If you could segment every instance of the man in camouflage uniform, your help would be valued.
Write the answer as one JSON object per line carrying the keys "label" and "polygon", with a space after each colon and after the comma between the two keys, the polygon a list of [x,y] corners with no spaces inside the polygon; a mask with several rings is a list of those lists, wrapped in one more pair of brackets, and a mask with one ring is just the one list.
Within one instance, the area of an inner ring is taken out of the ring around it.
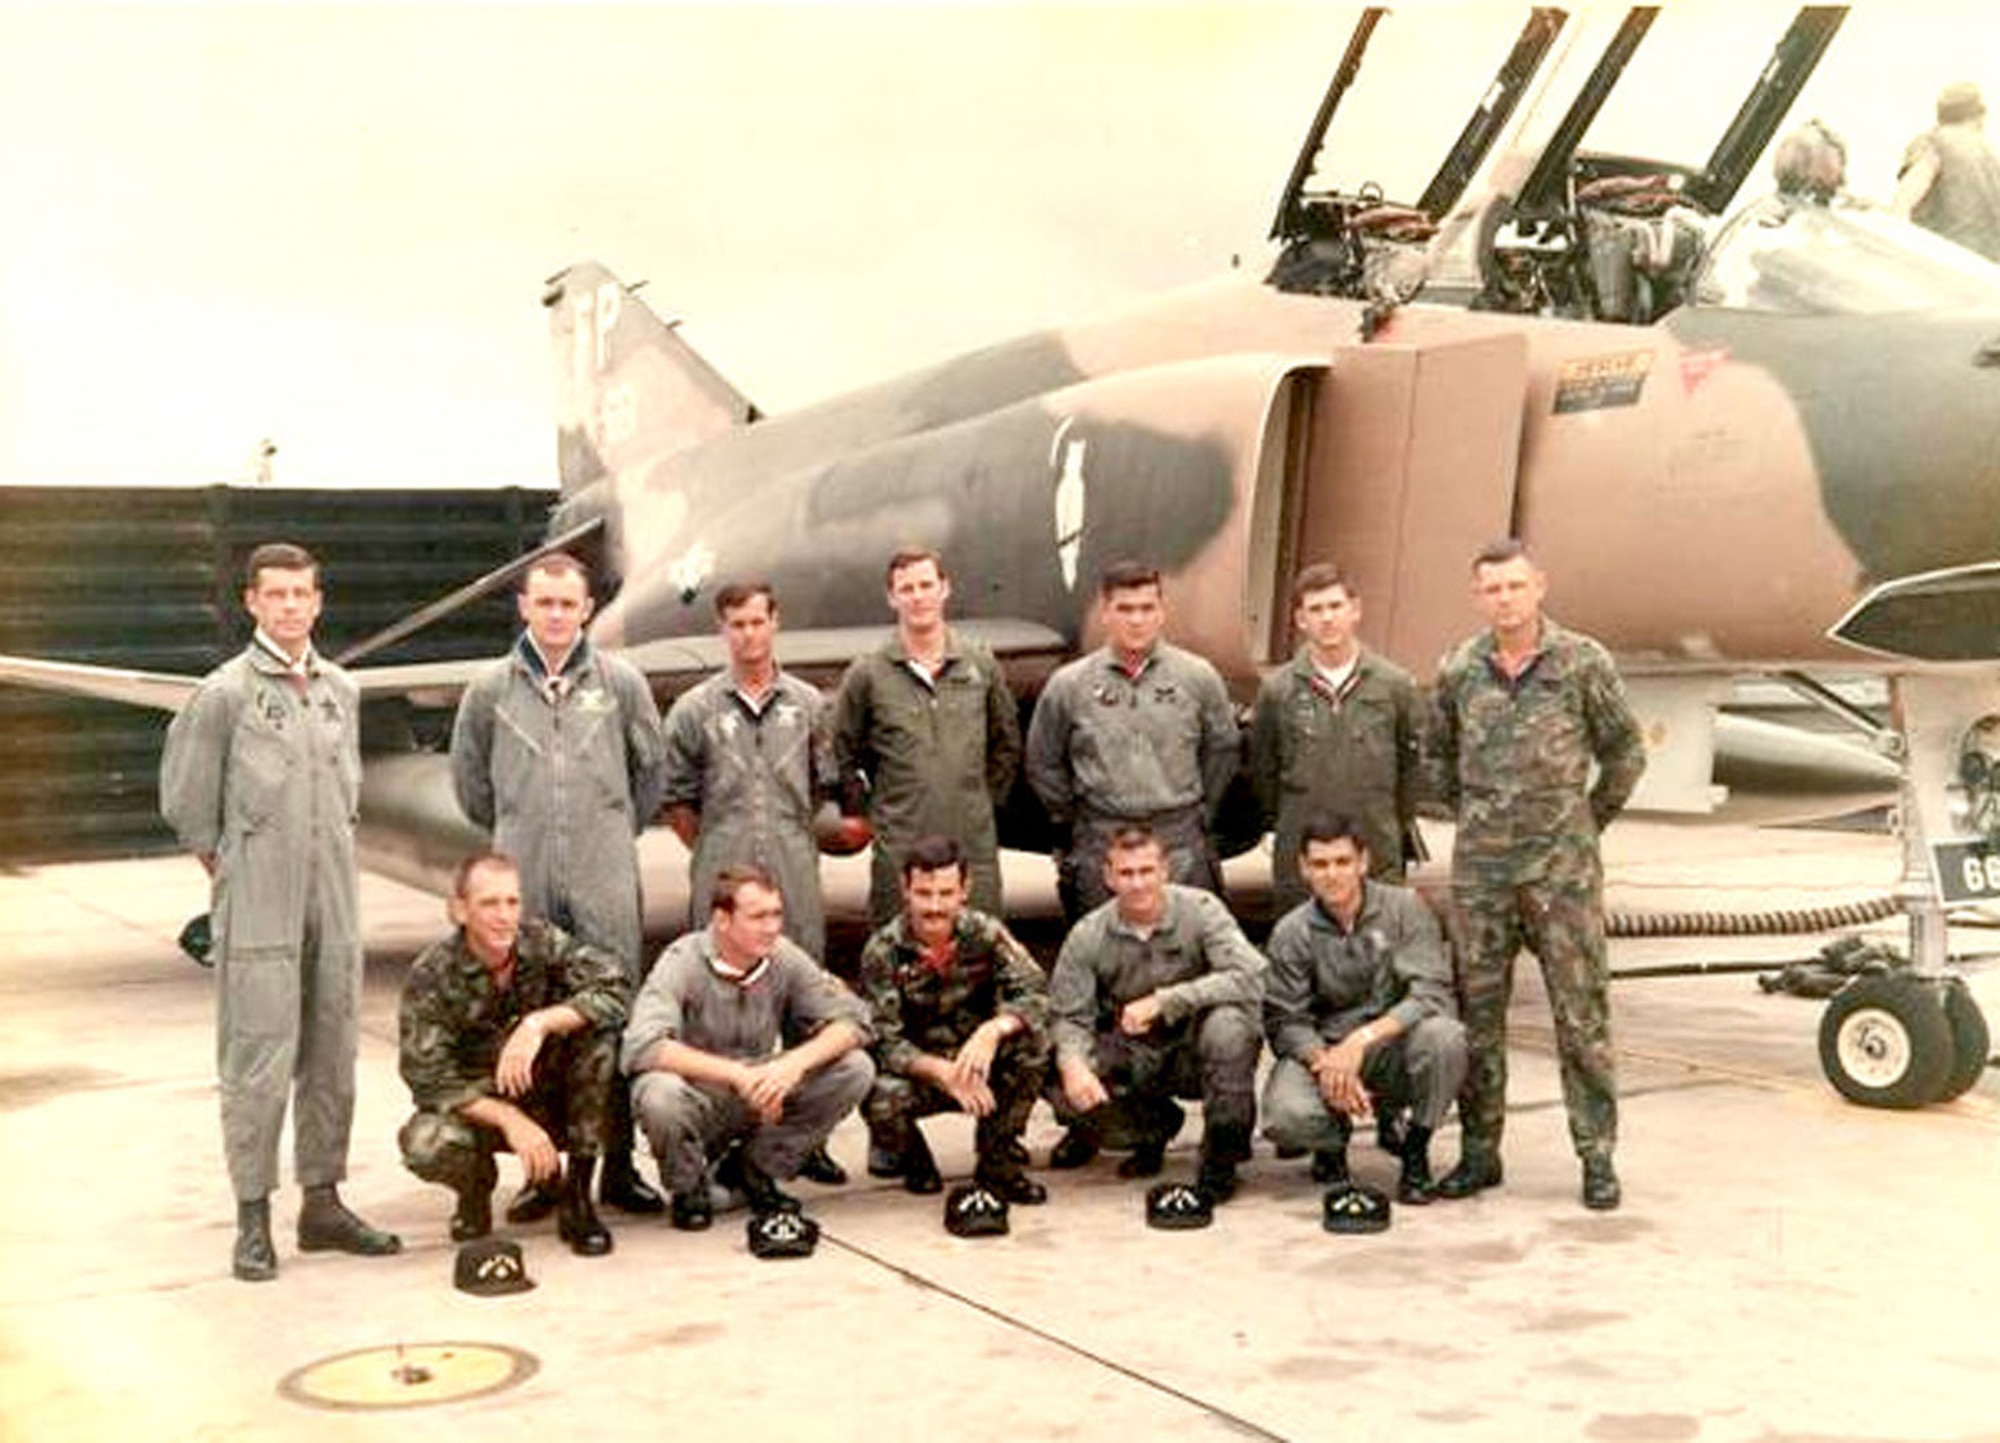
{"label": "man in camouflage uniform", "polygon": [[1237,1164],[1249,1156],[1255,1113],[1254,1077],[1262,1041],[1259,1017],[1265,961],[1246,938],[1222,901],[1209,892],[1168,882],[1165,850],[1145,828],[1126,827],[1113,836],[1105,864],[1111,900],[1088,914],[1068,933],[1050,977],[1050,1004],[1062,1113],[1070,1128],[1051,1156],[1051,1167],[1081,1167],[1115,1137],[1130,1138],[1134,1151],[1119,1167],[1121,1177],[1150,1177],[1160,1172],[1166,1148],[1185,1119],[1175,1097],[1201,1098],[1205,1128],[1196,1187],[1212,1202],[1226,1201],[1235,1191]]}
{"label": "man in camouflage uniform", "polygon": [[398,1252],[400,1240],[363,1222],[341,1203],[336,1186],[344,1178],[355,1095],[354,1075],[362,965],[354,842],[360,775],[357,686],[345,672],[319,656],[311,640],[323,601],[317,560],[297,545],[274,543],[256,547],[247,564],[244,603],[257,625],[251,645],[205,677],[169,728],[160,773],[160,813],[210,876],[218,994],[218,1066],[225,1153],[238,1213],[231,1271],[242,1281],[270,1280],[278,1270],[269,1224],[269,1194],[276,1185],[279,1143],[288,1102],[292,1105],[296,1179],[305,1193],[297,1224],[299,1248],[376,1255]]}
{"label": "man in camouflage uniform", "polygon": [[1221,878],[1211,832],[1241,761],[1241,735],[1221,676],[1206,659],[1162,641],[1167,615],[1160,572],[1140,562],[1118,562],[1107,568],[1099,583],[1100,615],[1108,643],[1056,670],[1042,690],[1029,728],[1026,766],[1030,783],[1065,843],[1056,859],[1065,914],[1071,922],[1110,898],[1103,870],[1110,837],[1124,826],[1144,826],[1161,842],[1172,881],[1220,892]]}
{"label": "man in camouflage uniform", "polygon": [[1470,1074],[1461,1102],[1463,1149],[1460,1163],[1437,1184],[1441,1197],[1460,1197],[1500,1184],[1506,1077],[1505,1024],[1515,956],[1524,943],[1540,960],[1551,1005],[1571,1136],[1583,1166],[1583,1201],[1591,1208],[1615,1208],[1621,1195],[1612,1160],[1616,1137],[1616,1087],[1610,1031],[1599,834],[1625,804],[1645,768],[1644,743],[1611,658],[1600,643],[1559,626],[1541,612],[1547,582],[1518,541],[1503,541],[1483,549],[1473,563],[1474,597],[1489,628],[1451,651],[1440,664],[1430,752],[1438,795],[1455,809],[1458,822],[1452,869],[1461,1010],[1470,1049]]}
{"label": "man in camouflage uniform", "polygon": [[1355,818],[1329,813],[1303,823],[1297,850],[1312,898],[1286,913],[1275,926],[1265,949],[1270,962],[1264,1002],[1265,1028],[1276,1058],[1263,1095],[1264,1132],[1276,1145],[1314,1153],[1313,1177],[1339,1188],[1348,1184],[1346,1149],[1353,1121],[1380,1107],[1411,1107],[1412,1123],[1397,1142],[1401,1166],[1397,1197],[1406,1204],[1425,1205],[1434,1197],[1428,1149],[1431,1137],[1448,1114],[1466,1074],[1465,1033],[1456,1016],[1451,973],[1437,919],[1414,891],[1372,877],[1365,827]]}
{"label": "man in camouflage uniform", "polygon": [[921,1117],[956,1108],[975,1116],[976,1181],[1009,1202],[1035,1204],[1046,1201],[1046,1190],[1024,1173],[1018,1143],[1049,1069],[1047,981],[1037,963],[997,918],[966,907],[967,873],[963,849],[950,838],[925,837],[910,848],[902,863],[904,910],[869,939],[861,958],[862,993],[874,1016],[877,1077],[863,1107],[874,1143],[898,1158],[906,1189],[916,1194],[937,1193],[943,1182],[918,1124]]}
{"label": "man in camouflage uniform", "polygon": [[1361,601],[1335,566],[1323,562],[1301,570],[1292,587],[1295,625],[1303,641],[1295,658],[1263,681],[1254,709],[1250,749],[1252,778],[1266,824],[1273,828],[1274,911],[1281,916],[1308,899],[1299,868],[1302,828],[1309,818],[1337,813],[1354,818],[1363,827],[1372,877],[1400,883],[1414,841],[1423,717],[1410,674],[1358,643]]}
{"label": "man in camouflage uniform", "polygon": [[468,857],[457,869],[448,909],[457,931],[420,953],[406,978],[400,1005],[400,1070],[418,1108],[398,1134],[405,1163],[419,1178],[448,1186],[458,1195],[449,1235],[461,1243],[491,1230],[491,1196],[497,1181],[495,1151],[513,1151],[531,1184],[551,1185],[561,1173],[558,1233],[579,1256],[611,1252],[612,1239],[590,1204],[592,1177],[611,1136],[619,1031],[626,1017],[629,992],[621,961],[541,920],[523,920],[518,871],[509,857],[489,852]]}
{"label": "man in camouflage uniform", "polygon": [[[558,552],[533,564],[517,603],[525,629],[511,652],[478,675],[461,698],[449,747],[456,795],[467,817],[491,833],[492,845],[517,860],[526,911],[620,958],[631,986],[639,981],[643,947],[640,884],[635,843],[659,805],[664,751],[659,716],[644,675],[623,659],[595,649],[583,632],[593,608],[587,573],[576,559]],[[629,1118],[621,1095],[601,1179],[603,1202],[632,1213],[658,1213],[664,1204],[632,1166]],[[509,1205],[508,1221],[529,1223],[556,1209],[556,1191],[531,1184]]]}
{"label": "man in camouflage uniform", "polygon": [[748,864],[723,868],[713,883],[709,925],[678,938],[662,953],[637,996],[621,1047],[621,1067],[631,1078],[632,1102],[672,1198],[672,1222],[686,1231],[707,1228],[713,1219],[707,1172],[716,1161],[716,1181],[741,1188],[757,1217],[800,1208],[777,1184],[797,1174],[803,1160],[867,1094],[875,1072],[864,1049],[871,1036],[865,1006],[784,935],[783,899],[770,872]]}
{"label": "man in camouflage uniform", "polygon": [[897,617],[897,633],[877,651],[858,658],[846,669],[835,700],[834,743],[839,773],[864,800],[874,836],[869,904],[870,926],[878,929],[894,918],[901,906],[899,876],[902,856],[920,835],[950,835],[965,849],[970,871],[972,905],[997,917],[1002,908],[995,809],[1005,800],[1019,767],[1021,746],[1017,705],[993,656],[986,648],[955,634],[943,621],[951,583],[936,552],[917,549],[896,552],[886,570],[888,604]]}

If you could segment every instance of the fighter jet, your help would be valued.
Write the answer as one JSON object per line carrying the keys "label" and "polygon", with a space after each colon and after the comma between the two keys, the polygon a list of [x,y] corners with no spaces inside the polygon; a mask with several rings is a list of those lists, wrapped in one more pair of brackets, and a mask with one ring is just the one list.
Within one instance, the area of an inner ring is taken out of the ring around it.
{"label": "fighter jet", "polygon": [[[1878,210],[1765,197],[1732,210],[1738,191],[1843,21],[1839,6],[1801,9],[1704,161],[1633,157],[1582,148],[1660,15],[1642,6],[1596,27],[1547,6],[1526,12],[1428,185],[1408,199],[1322,180],[1351,157],[1330,138],[1342,106],[1370,81],[1373,42],[1402,16],[1363,13],[1278,205],[1276,265],[1262,278],[1239,272],[1088,322],[1016,338],[787,415],[767,415],[600,264],[572,264],[545,285],[558,382],[560,500],[549,545],[584,546],[617,590],[593,626],[670,692],[717,665],[712,592],[733,577],[768,577],[786,601],[785,664],[832,671],[881,635],[883,561],[905,543],[937,547],[955,575],[960,624],[992,645],[1027,698],[1054,665],[1089,644],[1095,579],[1112,560],[1145,557],[1169,571],[1178,640],[1214,659],[1243,700],[1290,651],[1287,579],[1309,560],[1338,560],[1367,596],[1372,643],[1422,674],[1468,623],[1466,560],[1494,536],[1522,536],[1558,583],[1558,613],[1618,653],[1656,750],[1644,803],[1694,813],[1710,808],[1720,689],[1738,675],[1780,676],[1863,727],[1911,801],[1910,895],[1918,968],[1836,999],[1821,1041],[1835,1085],[1860,1102],[1916,1106],[1970,1085],[1985,1057],[1985,1028],[1961,988],[1942,980],[1942,905],[2000,894],[2000,369],[2000,270]],[[439,756],[408,752],[372,761],[364,801],[368,861],[403,877],[432,875],[468,844]],[[8,659],[0,678],[176,707],[191,681]],[[468,666],[359,667],[365,697],[381,709],[450,702]],[[1863,671],[1889,678],[1897,720],[1883,728],[1819,683]],[[349,653],[348,664],[527,568],[527,556]],[[1407,73],[1378,80],[1409,104]]]}

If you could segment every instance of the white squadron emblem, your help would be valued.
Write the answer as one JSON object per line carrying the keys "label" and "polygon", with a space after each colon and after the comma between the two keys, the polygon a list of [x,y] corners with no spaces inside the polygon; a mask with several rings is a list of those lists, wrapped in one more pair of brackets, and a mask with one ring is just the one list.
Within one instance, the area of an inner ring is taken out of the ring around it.
{"label": "white squadron emblem", "polygon": [[1058,562],[1066,589],[1074,591],[1084,523],[1086,483],[1083,472],[1087,443],[1085,438],[1068,439],[1075,417],[1064,419],[1055,435],[1051,449],[1051,464],[1058,472],[1054,495],[1054,528]]}

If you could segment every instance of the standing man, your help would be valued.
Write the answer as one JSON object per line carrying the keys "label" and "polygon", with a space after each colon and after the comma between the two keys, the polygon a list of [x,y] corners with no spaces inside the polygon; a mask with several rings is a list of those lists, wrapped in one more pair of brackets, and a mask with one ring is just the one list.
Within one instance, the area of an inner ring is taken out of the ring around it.
{"label": "standing man", "polygon": [[361,970],[354,835],[360,780],[358,689],[346,673],[318,656],[311,639],[322,605],[318,562],[299,546],[275,542],[256,547],[247,562],[244,604],[257,625],[249,647],[206,677],[169,727],[161,772],[161,814],[211,877],[214,950],[218,968],[218,1060],[225,1153],[238,1208],[232,1270],[237,1279],[262,1282],[277,1275],[267,1197],[276,1185],[279,1140],[289,1098],[293,1100],[294,1172],[305,1195],[297,1223],[299,1248],[384,1256],[400,1250],[398,1237],[368,1226],[340,1202],[353,1112]]}
{"label": "standing man", "polygon": [[836,798],[838,787],[824,700],[816,687],[779,670],[774,648],[780,613],[769,582],[724,585],[716,595],[715,607],[728,657],[728,668],[684,693],[669,711],[665,726],[665,798],[668,822],[691,850],[691,926],[706,921],[715,877],[722,867],[746,862],[762,865],[777,878],[784,898],[787,933],[815,960],[825,960],[825,932],[814,825],[817,809]]}
{"label": "standing man", "polygon": [[759,866],[723,868],[712,883],[710,921],[704,930],[686,933],[664,951],[641,988],[623,1039],[621,1065],[630,1076],[634,1106],[672,1197],[672,1225],[689,1231],[707,1228],[712,1220],[707,1169],[738,1141],[716,1178],[745,1192],[756,1220],[801,1209],[777,1184],[798,1174],[801,1162],[868,1093],[874,1070],[863,1048],[870,1038],[866,1010],[849,991],[783,935],[784,905],[774,877]]}
{"label": "standing man", "polygon": [[[573,557],[555,552],[530,567],[517,603],[525,629],[513,649],[474,680],[460,701],[450,747],[456,795],[468,818],[491,832],[493,847],[517,859],[525,910],[620,958],[630,986],[637,986],[642,957],[642,916],[635,840],[659,805],[664,750],[659,716],[645,678],[626,661],[594,649],[583,632],[593,608],[587,572]],[[630,1114],[622,1100],[616,1103],[600,1187],[603,1202],[629,1212],[658,1213],[665,1204],[632,1168]],[[507,1211],[510,1222],[532,1222],[557,1208],[556,1190],[530,1181]]]}
{"label": "standing man", "polygon": [[620,1032],[627,1015],[629,991],[621,961],[539,919],[523,920],[518,870],[506,856],[486,851],[464,859],[456,871],[448,910],[457,930],[419,955],[406,978],[400,1006],[400,1070],[418,1109],[398,1134],[405,1163],[419,1178],[451,1187],[459,1199],[449,1229],[455,1243],[484,1236],[491,1230],[491,1196],[497,1180],[495,1151],[515,1153],[530,1183],[547,1187],[562,1179],[557,1232],[579,1256],[598,1256],[612,1251],[612,1238],[590,1204],[593,1174],[610,1138]]}
{"label": "standing man", "polygon": [[894,918],[901,906],[899,880],[902,858],[918,837],[933,834],[953,837],[966,850],[973,906],[997,917],[1002,905],[995,810],[1011,789],[1022,754],[1017,706],[995,659],[985,647],[956,635],[943,621],[952,586],[937,552],[910,548],[891,557],[886,573],[888,603],[897,620],[896,634],[879,649],[854,661],[844,675],[835,701],[834,749],[841,776],[864,796],[874,838],[869,905],[870,926],[879,929]]}
{"label": "standing man", "polygon": [[1263,1094],[1264,1133],[1278,1146],[1313,1152],[1312,1176],[1339,1189],[1349,1185],[1346,1150],[1353,1123],[1381,1105],[1412,1108],[1412,1122],[1401,1139],[1398,1199],[1407,1204],[1426,1205],[1435,1197],[1428,1150],[1432,1135],[1445,1119],[1467,1074],[1465,1033],[1456,1016],[1451,974],[1436,917],[1414,891],[1374,879],[1365,828],[1357,819],[1335,814],[1310,818],[1299,831],[1298,858],[1312,896],[1279,919],[1266,945],[1270,964],[1264,1003],[1265,1027],[1276,1059]]}
{"label": "standing man", "polygon": [[1299,872],[1304,823],[1314,816],[1338,813],[1354,818],[1362,828],[1372,876],[1399,883],[1416,842],[1415,809],[1420,786],[1421,711],[1411,675],[1359,644],[1361,601],[1336,566],[1324,562],[1303,569],[1293,583],[1294,622],[1304,641],[1293,661],[1264,679],[1254,708],[1251,744],[1251,777],[1267,824],[1273,827],[1274,910],[1280,916],[1307,900],[1307,887]]}
{"label": "standing man", "polygon": [[1129,825],[1147,828],[1163,847],[1171,881],[1220,893],[1221,878],[1211,831],[1241,760],[1241,735],[1221,676],[1207,660],[1161,640],[1168,616],[1159,571],[1153,566],[1125,560],[1108,567],[1099,582],[1099,604],[1107,645],[1060,668],[1048,679],[1036,706],[1028,735],[1027,768],[1030,783],[1066,843],[1057,860],[1064,911],[1071,922],[1107,900],[1105,861],[1111,836]]}
{"label": "standing man", "polygon": [[[832,812],[838,788],[824,701],[816,687],[780,671],[773,649],[780,616],[769,582],[727,584],[716,593],[715,608],[729,660],[727,669],[678,697],[665,723],[665,799],[669,823],[690,851],[690,926],[708,918],[715,876],[723,866],[752,863],[763,866],[780,881],[788,934],[815,960],[825,963],[825,930],[814,819],[822,803]],[[847,1182],[846,1172],[824,1150],[816,1149],[804,1161],[803,1175],[830,1186]]]}
{"label": "standing man", "polygon": [[1438,792],[1458,817],[1452,872],[1461,1007],[1470,1049],[1470,1074],[1461,1100],[1462,1160],[1437,1184],[1440,1196],[1458,1198],[1500,1184],[1507,1065],[1505,1028],[1514,957],[1525,943],[1540,961],[1551,1005],[1571,1136],[1583,1168],[1582,1200],[1591,1209],[1615,1209],[1622,1198],[1613,1165],[1617,1107],[1598,836],[1623,807],[1645,768],[1644,743],[1612,660],[1600,643],[1562,628],[1542,612],[1547,582],[1517,539],[1484,547],[1473,562],[1473,598],[1489,628],[1451,651],[1440,664],[1431,748]]}
{"label": "standing man", "polygon": [[1121,1177],[1155,1176],[1185,1116],[1175,1097],[1201,1098],[1204,1128],[1196,1187],[1212,1204],[1226,1201],[1235,1192],[1237,1164],[1249,1157],[1255,1114],[1254,1077],[1262,1041],[1258,1012],[1265,964],[1219,898],[1206,891],[1168,882],[1165,848],[1146,829],[1126,826],[1111,837],[1105,863],[1107,889],[1114,898],[1086,915],[1067,935],[1051,975],[1050,994],[1058,1078],[1069,1130],[1050,1157],[1053,1168],[1076,1168],[1089,1162],[1109,1134],[1134,1139],[1132,1155],[1119,1165]]}
{"label": "standing man", "polygon": [[903,913],[871,937],[861,956],[862,992],[875,1021],[877,1077],[863,1107],[874,1145],[897,1157],[907,1191],[935,1194],[943,1183],[917,1121],[938,1112],[960,1110],[975,1117],[976,1182],[1010,1203],[1037,1204],[1046,1200],[1046,1190],[1024,1174],[1019,1140],[1046,1079],[1049,1059],[1047,982],[1038,964],[998,919],[967,907],[967,869],[963,849],[954,839],[921,837],[903,858]]}
{"label": "standing man", "polygon": [[1979,87],[1967,81],[1944,86],[1936,102],[1937,127],[1912,141],[1905,151],[1891,211],[1995,262],[2000,262],[2000,160],[1984,137],[1985,108]]}

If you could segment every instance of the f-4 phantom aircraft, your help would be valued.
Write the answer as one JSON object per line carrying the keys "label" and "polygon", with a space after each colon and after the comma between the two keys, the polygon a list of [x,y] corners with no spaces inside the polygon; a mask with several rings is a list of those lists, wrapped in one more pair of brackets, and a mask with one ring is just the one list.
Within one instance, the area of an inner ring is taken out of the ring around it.
{"label": "f-4 phantom aircraft", "polygon": [[[785,664],[830,672],[881,635],[883,560],[904,543],[937,547],[955,576],[958,623],[992,645],[1024,696],[1089,636],[1095,578],[1111,560],[1143,556],[1168,570],[1179,641],[1211,657],[1243,698],[1290,650],[1287,580],[1306,561],[1337,559],[1367,596],[1370,642],[1421,673],[1467,625],[1466,558],[1495,535],[1522,536],[1557,582],[1558,613],[1618,653],[1655,750],[1642,805],[1698,813],[1711,808],[1718,701],[1733,676],[1781,677],[1864,728],[1909,803],[1914,970],[1853,984],[1830,1004],[1820,1043],[1830,1077],[1855,1101],[1910,1107],[1965,1090],[1986,1061],[1986,1027],[1943,961],[1943,905],[2000,892],[2000,267],[1867,207],[1774,198],[1730,208],[1842,21],[1842,7],[1801,9],[1705,160],[1659,160],[1582,148],[1661,16],[1647,6],[1589,24],[1546,6],[1526,11],[1429,184],[1411,198],[1325,179],[1353,161],[1332,130],[1345,103],[1372,81],[1409,96],[1409,75],[1373,75],[1369,51],[1402,16],[1363,11],[1277,209],[1278,262],[1262,280],[1238,272],[1097,320],[1017,338],[784,416],[767,416],[599,264],[573,264],[545,287],[558,373],[560,500],[549,545],[585,546],[617,588],[592,629],[672,691],[719,663],[710,597],[729,578],[769,577],[785,602]],[[370,760],[363,847],[370,864],[406,877],[435,874],[469,842],[438,756],[408,751]],[[7,659],[0,678],[174,708],[191,680]],[[450,702],[469,665],[359,666],[364,695],[379,710]],[[1882,728],[1819,681],[1864,671],[1890,680],[1895,724]],[[527,568],[527,556],[342,657],[348,664]]]}

